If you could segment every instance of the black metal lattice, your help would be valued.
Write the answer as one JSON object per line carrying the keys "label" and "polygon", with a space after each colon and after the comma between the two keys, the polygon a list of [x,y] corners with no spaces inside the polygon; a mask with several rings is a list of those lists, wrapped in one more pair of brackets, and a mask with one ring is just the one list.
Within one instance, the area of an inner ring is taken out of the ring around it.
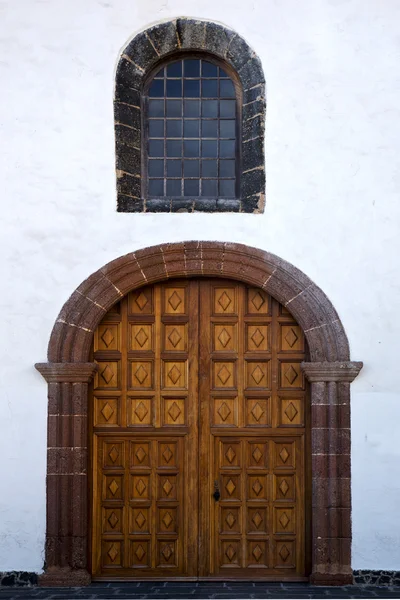
{"label": "black metal lattice", "polygon": [[169,63],[157,72],[148,87],[147,110],[147,146],[148,198],[236,198],[236,169],[237,107],[235,87],[231,79],[221,67],[206,60],[197,58],[189,58]]}

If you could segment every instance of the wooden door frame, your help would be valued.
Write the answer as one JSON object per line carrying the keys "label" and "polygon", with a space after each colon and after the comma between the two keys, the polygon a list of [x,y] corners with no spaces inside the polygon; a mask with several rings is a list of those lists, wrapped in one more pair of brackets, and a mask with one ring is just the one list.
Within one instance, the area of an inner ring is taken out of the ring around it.
{"label": "wooden door frame", "polygon": [[352,584],[351,553],[350,421],[350,385],[362,367],[362,363],[351,361],[348,340],[338,314],[325,294],[303,273],[289,263],[270,253],[241,244],[197,241],[158,245],[128,254],[109,263],[93,274],[79,286],[62,308],[51,333],[48,350],[48,362],[35,365],[48,383],[47,523],[45,572],[40,578],[40,585],[81,585],[90,583],[88,513],[88,387],[97,367],[88,360],[94,331],[108,310],[127,293],[140,287],[174,278],[191,277],[217,277],[235,280],[263,289],[287,308],[302,328],[308,343],[311,360],[301,365],[310,384],[311,404],[312,537],[311,574],[310,581],[316,584]]}

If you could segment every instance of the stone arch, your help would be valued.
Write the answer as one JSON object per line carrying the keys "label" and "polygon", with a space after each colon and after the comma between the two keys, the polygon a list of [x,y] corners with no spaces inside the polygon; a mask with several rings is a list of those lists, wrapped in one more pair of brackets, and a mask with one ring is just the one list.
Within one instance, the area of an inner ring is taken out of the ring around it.
{"label": "stone arch", "polygon": [[[87,413],[88,385],[97,367],[88,361],[94,331],[108,310],[127,293],[146,285],[178,277],[224,277],[260,287],[287,307],[305,332],[310,352],[310,362],[301,364],[311,385],[312,536],[312,563],[311,580],[316,583],[344,584],[352,582],[351,559],[350,435],[350,384],[363,366],[361,362],[350,362],[347,337],[337,313],[328,298],[306,275],[289,263],[270,253],[240,244],[213,242],[183,242],[155,246],[134,252],[110,262],[92,275],[79,286],[62,308],[51,334],[48,351],[48,362],[35,365],[49,383],[49,416],[48,439],[46,573],[42,578],[47,585],[57,585],[89,582],[88,562],[87,497]],[[70,478],[70,486],[64,483]]]}
{"label": "stone arch", "polygon": [[[214,22],[184,18],[179,18],[152,26],[134,37],[121,52],[116,73],[114,109],[115,119],[117,189],[117,211],[122,212],[149,212],[204,211],[263,212],[265,200],[264,138],[266,105],[265,98],[265,79],[260,59],[239,34],[232,30]],[[236,201],[183,200],[171,202],[143,197],[141,181],[142,171],[143,87],[149,73],[160,63],[171,57],[178,58],[191,51],[202,52],[220,59],[236,74],[241,86],[241,155],[240,198]]]}

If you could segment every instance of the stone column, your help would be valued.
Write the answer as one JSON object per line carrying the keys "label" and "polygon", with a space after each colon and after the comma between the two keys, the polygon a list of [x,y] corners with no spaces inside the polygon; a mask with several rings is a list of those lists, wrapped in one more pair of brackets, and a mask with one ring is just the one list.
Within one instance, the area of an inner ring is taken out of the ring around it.
{"label": "stone column", "polygon": [[351,560],[351,498],[350,427],[350,384],[358,374],[362,366],[362,362],[325,362],[321,363],[303,363],[302,367],[311,386],[311,442],[312,464],[312,564],[311,583],[322,585],[344,585],[353,583]]}
{"label": "stone column", "polygon": [[47,463],[47,513],[45,563],[45,573],[39,577],[39,584],[49,586],[74,586],[90,584],[91,578],[88,569],[88,416],[88,386],[97,368],[96,363],[41,363],[34,365],[48,383],[48,440]]}

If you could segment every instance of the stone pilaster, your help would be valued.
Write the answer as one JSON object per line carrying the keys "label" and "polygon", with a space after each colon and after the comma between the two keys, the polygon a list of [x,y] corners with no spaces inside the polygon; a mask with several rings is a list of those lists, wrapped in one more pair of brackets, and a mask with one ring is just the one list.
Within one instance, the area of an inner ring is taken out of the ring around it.
{"label": "stone pilaster", "polygon": [[35,366],[48,383],[48,440],[47,463],[47,525],[45,554],[46,570],[39,578],[39,584],[47,586],[64,586],[87,585],[91,580],[87,564],[88,554],[88,522],[87,505],[88,482],[87,411],[88,385],[98,367],[95,363],[40,363]]}
{"label": "stone pilaster", "polygon": [[302,367],[311,385],[311,438],[312,482],[312,569],[310,581],[315,584],[326,585],[340,585],[351,584],[353,580],[351,565],[351,482],[350,437],[350,383],[357,375],[362,367],[360,362],[327,362],[323,363],[303,363]]}

